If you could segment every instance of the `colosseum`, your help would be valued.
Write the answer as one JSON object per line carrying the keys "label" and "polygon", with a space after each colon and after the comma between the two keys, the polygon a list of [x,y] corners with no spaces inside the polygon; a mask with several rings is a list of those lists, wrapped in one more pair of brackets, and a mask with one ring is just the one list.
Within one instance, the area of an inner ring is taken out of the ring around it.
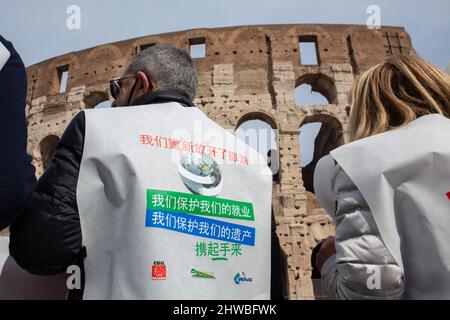
{"label": "colosseum", "polygon": [[[259,119],[274,129],[278,151],[277,155],[280,169],[273,183],[273,208],[277,225],[277,231],[286,261],[286,279],[285,294],[288,299],[318,299],[311,278],[310,254],[316,243],[334,232],[333,224],[315,199],[312,181],[312,176],[316,162],[331,150],[348,141],[347,129],[349,116],[348,94],[355,78],[360,72],[381,61],[391,54],[415,54],[409,35],[402,27],[383,27],[372,30],[363,25],[275,25],[245,26],[210,29],[197,29],[143,37],[117,42],[59,56],[28,67],[27,117],[28,121],[28,151],[32,156],[39,177],[51,161],[54,148],[69,122],[77,113],[86,108],[93,108],[103,102],[112,100],[108,88],[109,80],[120,76],[132,58],[140,51],[156,43],[173,43],[189,52],[192,46],[201,45],[205,48],[203,56],[194,58],[199,78],[199,87],[195,103],[207,115],[227,129],[234,130],[246,121]],[[322,124],[314,144],[313,160],[306,166],[301,166],[301,146],[299,142],[299,128],[304,125],[318,122]],[[305,83],[328,100],[327,104],[298,106],[293,90]],[[315,47],[316,62],[304,63],[300,43],[310,43]]]}

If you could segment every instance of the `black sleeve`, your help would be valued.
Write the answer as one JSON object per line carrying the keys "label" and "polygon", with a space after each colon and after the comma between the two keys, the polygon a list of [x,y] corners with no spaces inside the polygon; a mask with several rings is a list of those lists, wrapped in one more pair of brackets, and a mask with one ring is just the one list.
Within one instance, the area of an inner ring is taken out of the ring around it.
{"label": "black sleeve", "polygon": [[283,253],[280,246],[279,239],[276,233],[276,223],[272,209],[271,226],[271,300],[284,300],[286,292],[286,273],[287,269],[284,258]]}
{"label": "black sleeve", "polygon": [[84,113],[80,112],[69,125],[57,146],[55,154],[50,167],[39,180],[36,190],[33,194],[29,205],[22,217],[15,223],[11,225],[10,244],[10,253],[21,267],[34,274],[43,275],[48,275],[65,272],[68,266],[74,263],[81,248],[82,243],[81,236],[81,229],[76,198],[77,183],[84,143],[85,121]]}
{"label": "black sleeve", "polygon": [[310,259],[312,270],[311,279],[321,279],[321,274],[319,269],[316,263],[316,258],[319,251],[323,243],[323,241],[322,239],[313,249],[311,255],[311,261]]}
{"label": "black sleeve", "polygon": [[0,41],[7,49],[10,53],[10,57],[0,72],[0,230],[4,229],[22,214],[36,185],[35,171],[31,161],[31,157],[26,153],[27,141],[27,126],[25,113],[27,82],[25,68],[23,62],[11,43],[0,36]]}

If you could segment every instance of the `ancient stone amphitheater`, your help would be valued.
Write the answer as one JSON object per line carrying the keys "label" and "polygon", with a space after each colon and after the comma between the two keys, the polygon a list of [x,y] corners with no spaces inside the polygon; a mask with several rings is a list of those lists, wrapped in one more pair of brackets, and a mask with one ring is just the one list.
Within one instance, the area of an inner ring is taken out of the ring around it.
{"label": "ancient stone amphitheater", "polygon": [[[141,50],[156,43],[173,43],[189,52],[192,45],[204,45],[204,56],[194,59],[199,78],[199,88],[195,104],[211,118],[226,128],[234,130],[244,122],[257,119],[265,122],[275,130],[279,157],[280,171],[273,184],[273,207],[277,224],[277,230],[286,261],[286,296],[290,299],[311,299],[315,297],[311,277],[310,254],[317,241],[333,233],[333,224],[315,200],[312,179],[316,161],[331,150],[347,141],[347,129],[349,113],[348,95],[357,74],[391,55],[398,54],[415,54],[410,38],[402,27],[385,27],[373,30],[357,25],[262,25],[209,29],[199,29],[149,36],[103,45],[77,52],[68,53],[31,66],[27,69],[28,79],[27,113],[29,134],[28,147],[37,170],[37,175],[41,175],[50,162],[54,148],[69,122],[81,110],[94,107],[103,101],[112,100],[108,88],[108,81],[121,75],[131,59]],[[302,168],[300,160],[299,129],[302,125],[319,121],[323,124],[315,141],[314,158],[310,164]],[[327,99],[329,104],[297,107],[294,97],[294,89],[303,84],[308,84]],[[299,43],[314,44],[316,59],[315,64],[305,64],[302,60]]]}

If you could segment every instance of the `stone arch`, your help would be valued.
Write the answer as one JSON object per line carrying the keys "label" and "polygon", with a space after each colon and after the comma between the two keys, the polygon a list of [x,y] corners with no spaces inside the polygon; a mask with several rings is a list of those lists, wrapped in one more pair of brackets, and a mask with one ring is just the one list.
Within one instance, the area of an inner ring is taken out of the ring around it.
{"label": "stone arch", "polygon": [[39,152],[38,154],[41,165],[41,169],[40,167],[42,173],[46,171],[50,165],[55,153],[56,147],[60,139],[57,135],[51,134],[50,134],[40,141],[39,146]]}
{"label": "stone arch", "polygon": [[[304,125],[314,123],[321,123],[320,129],[317,135],[314,139],[312,160],[306,166],[302,167],[302,178],[305,189],[314,194],[313,180],[314,170],[319,159],[328,154],[332,150],[344,144],[343,131],[343,125],[337,118],[329,114],[323,113],[321,114],[317,114],[306,117],[301,123],[299,127],[300,134],[301,135],[301,129]],[[300,145],[300,153],[302,153],[302,140],[300,135],[299,141]]]}
{"label": "stone arch", "polygon": [[109,101],[109,92],[106,90],[93,90],[85,93],[83,100],[86,109],[94,108],[99,104],[106,101]]}
{"label": "stone arch", "polygon": [[342,130],[343,126],[339,119],[334,115],[330,113],[324,112],[320,113],[318,113],[306,116],[302,121],[300,124],[300,126],[310,123],[315,122],[321,122],[329,124],[333,129],[337,129]]}
{"label": "stone arch", "polygon": [[[279,154],[279,143],[277,125],[275,120],[270,114],[263,112],[254,112],[246,113],[239,119],[235,128],[235,135],[242,139],[248,138],[252,139],[256,138],[258,141],[248,141],[248,144],[258,150],[267,160],[273,175],[273,180],[275,183],[279,183],[279,171],[280,167]],[[254,133],[245,131],[249,129],[256,129],[259,131]],[[240,135],[239,129],[245,127]],[[253,137],[255,133],[257,137]]]}
{"label": "stone arch", "polygon": [[330,77],[322,73],[308,73],[302,75],[296,80],[295,85],[295,89],[302,85],[306,84],[311,86],[312,91],[316,92],[320,94],[325,97],[329,104],[337,104],[337,91],[335,83]]}
{"label": "stone arch", "polygon": [[275,119],[274,116],[266,112],[260,111],[254,111],[246,113],[239,118],[236,125],[235,130],[243,123],[250,120],[259,120],[263,121],[267,123],[271,126],[271,128],[275,130],[279,128],[278,127]]}

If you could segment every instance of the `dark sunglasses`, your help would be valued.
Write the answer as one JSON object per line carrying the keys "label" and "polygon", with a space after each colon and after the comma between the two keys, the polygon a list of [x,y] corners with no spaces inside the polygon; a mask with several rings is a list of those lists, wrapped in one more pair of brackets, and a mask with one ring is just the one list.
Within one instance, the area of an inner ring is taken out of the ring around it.
{"label": "dark sunglasses", "polygon": [[111,96],[115,99],[116,99],[118,95],[121,88],[121,80],[132,78],[137,78],[136,74],[135,76],[131,76],[115,79],[109,81],[109,85]]}

